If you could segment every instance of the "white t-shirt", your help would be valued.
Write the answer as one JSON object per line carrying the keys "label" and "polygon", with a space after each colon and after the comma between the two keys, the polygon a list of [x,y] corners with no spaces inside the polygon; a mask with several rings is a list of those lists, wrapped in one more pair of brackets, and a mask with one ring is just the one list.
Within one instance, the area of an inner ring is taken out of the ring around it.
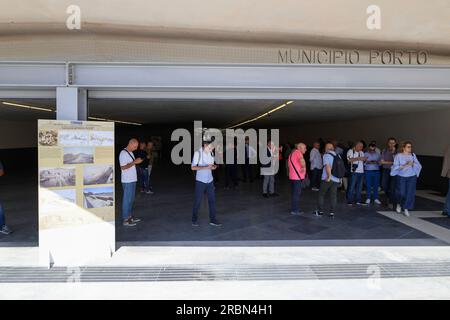
{"label": "white t-shirt", "polygon": [[[214,163],[214,157],[213,157],[211,152],[207,153],[204,152],[202,147],[194,153],[192,162],[192,166],[197,166],[202,167],[215,164]],[[206,169],[204,170],[197,170],[196,173],[196,179],[197,181],[205,183],[209,183],[213,182],[213,179],[212,170]]]}
{"label": "white t-shirt", "polygon": [[[347,158],[349,161],[350,166],[352,166],[352,164],[359,164],[354,172],[359,173],[364,173],[364,161],[358,161],[351,163],[350,160],[351,158],[364,157],[364,152],[360,151],[358,152],[353,149],[349,149],[347,153]],[[352,170],[351,172],[353,172]]]}
{"label": "white t-shirt", "polygon": [[311,170],[316,169],[320,169],[320,171],[323,167],[323,162],[322,157],[319,150],[315,148],[313,148],[310,153],[310,158]]}
{"label": "white t-shirt", "polygon": [[[134,164],[133,166],[125,170],[121,169],[121,182],[124,183],[128,183],[137,182],[137,174],[136,167]],[[124,166],[130,163],[135,160],[133,153],[128,151],[124,149],[120,152],[119,159],[120,166]]]}
{"label": "white t-shirt", "polygon": [[275,175],[278,171],[279,167],[279,163],[278,158],[274,157],[274,155],[271,149],[267,148],[266,150],[268,159],[270,156],[270,163],[269,161],[270,166],[269,167],[265,167],[261,166],[260,169],[260,175]]}

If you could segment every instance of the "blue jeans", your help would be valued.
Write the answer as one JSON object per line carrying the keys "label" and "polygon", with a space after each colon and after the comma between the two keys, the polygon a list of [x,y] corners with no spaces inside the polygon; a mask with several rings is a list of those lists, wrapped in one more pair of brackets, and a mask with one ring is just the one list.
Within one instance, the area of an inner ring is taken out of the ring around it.
{"label": "blue jeans", "polygon": [[5,219],[3,207],[1,203],[0,204],[0,228],[2,228],[5,224]]}
{"label": "blue jeans", "polygon": [[373,194],[373,200],[379,199],[378,198],[378,191],[380,183],[380,174],[379,170],[367,170],[365,173],[366,180],[367,198],[367,199],[371,199],[371,194]]}
{"label": "blue jeans", "polygon": [[206,183],[201,182],[196,180],[195,189],[195,197],[192,216],[192,222],[197,222],[198,218],[198,212],[200,208],[202,199],[205,192],[207,193],[209,210],[210,222],[216,222],[216,218],[215,195],[215,191],[214,182]]}
{"label": "blue jeans", "polygon": [[130,183],[122,183],[123,191],[122,213],[122,219],[125,220],[129,219],[131,216],[132,207],[134,202],[135,196],[136,186],[136,182],[132,182]]}
{"label": "blue jeans", "polygon": [[362,201],[361,197],[363,182],[364,173],[359,173],[353,172],[355,173],[351,173],[350,178],[349,188],[347,194],[347,202],[349,203],[353,203],[354,201],[354,194],[356,190],[356,202],[361,203]]}
{"label": "blue jeans", "polygon": [[395,189],[395,185],[396,177],[390,175],[391,171],[391,169],[387,168],[383,168],[382,175],[382,188],[386,196],[390,203],[395,204],[396,202]]}
{"label": "blue jeans", "polygon": [[444,211],[445,212],[450,216],[450,178],[448,178],[449,187],[446,197],[446,199]]}
{"label": "blue jeans", "polygon": [[402,209],[412,210],[414,208],[416,188],[417,176],[408,177],[404,177],[398,176],[397,179],[397,183],[398,203],[401,205]]}
{"label": "blue jeans", "polygon": [[300,203],[301,187],[301,181],[299,180],[290,180],[291,182],[291,212],[296,212],[296,213],[300,212],[299,201]]}
{"label": "blue jeans", "polygon": [[149,191],[149,173],[148,168],[139,168],[140,177],[141,181],[141,190],[147,191],[148,189]]}

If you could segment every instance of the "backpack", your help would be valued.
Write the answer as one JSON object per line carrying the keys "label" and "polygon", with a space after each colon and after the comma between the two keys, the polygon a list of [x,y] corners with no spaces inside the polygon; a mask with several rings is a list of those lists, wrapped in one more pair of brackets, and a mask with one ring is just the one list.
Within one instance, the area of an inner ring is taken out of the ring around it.
{"label": "backpack", "polygon": [[333,157],[333,161],[331,173],[332,175],[333,176],[340,179],[345,177],[346,169],[345,164],[343,160],[340,155],[334,155],[330,153],[327,154],[329,154]]}

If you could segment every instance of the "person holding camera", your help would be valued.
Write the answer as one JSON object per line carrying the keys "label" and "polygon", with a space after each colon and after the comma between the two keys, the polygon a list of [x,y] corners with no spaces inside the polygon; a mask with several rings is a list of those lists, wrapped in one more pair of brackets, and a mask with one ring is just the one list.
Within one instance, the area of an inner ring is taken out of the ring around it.
{"label": "person holding camera", "polygon": [[212,226],[218,227],[222,225],[216,218],[215,193],[214,179],[212,171],[217,169],[217,165],[214,164],[214,158],[213,154],[214,144],[210,141],[203,141],[203,147],[197,150],[194,154],[191,166],[191,169],[196,172],[195,197],[192,215],[192,227],[198,227],[198,214],[203,196],[206,192],[208,200],[210,224]]}
{"label": "person holding camera", "polygon": [[371,197],[373,194],[373,200],[375,204],[380,205],[381,203],[378,198],[378,192],[380,181],[380,170],[381,154],[377,150],[376,144],[374,142],[370,142],[368,151],[364,154],[367,159],[365,162],[364,167],[366,182],[367,196],[366,203],[368,206],[371,202]]}
{"label": "person holding camera", "polygon": [[123,222],[123,226],[135,226],[141,219],[134,218],[131,213],[135,197],[136,188],[137,180],[137,174],[136,165],[140,165],[143,161],[143,159],[134,157],[133,152],[137,150],[139,144],[136,139],[131,139],[128,144],[126,148],[121,151],[119,156],[119,160],[121,171],[121,181],[123,189],[122,216]]}
{"label": "person holding camera", "polygon": [[362,202],[362,197],[361,199],[362,192],[364,172],[364,163],[367,159],[365,156],[363,151],[364,145],[360,140],[354,147],[347,152],[347,159],[350,164],[350,178],[349,187],[347,193],[347,201],[348,205],[353,205],[355,198],[355,192],[356,194],[356,205],[367,205]]}
{"label": "person holding camera", "polygon": [[409,211],[414,209],[417,180],[420,174],[422,167],[416,155],[412,151],[412,142],[406,141],[401,144],[400,152],[395,156],[391,171],[391,176],[397,176],[397,182],[396,186],[398,203],[396,209],[397,213],[399,213],[403,210],[405,216],[409,217],[410,215]]}

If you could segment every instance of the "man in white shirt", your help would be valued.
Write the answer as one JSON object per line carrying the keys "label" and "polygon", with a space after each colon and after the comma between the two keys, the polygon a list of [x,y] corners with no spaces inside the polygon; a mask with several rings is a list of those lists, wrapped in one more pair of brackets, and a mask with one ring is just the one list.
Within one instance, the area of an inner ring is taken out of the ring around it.
{"label": "man in white shirt", "polygon": [[131,139],[128,144],[126,148],[121,151],[119,157],[119,161],[121,169],[121,181],[123,189],[122,216],[124,226],[135,226],[141,219],[134,218],[131,213],[133,204],[134,203],[137,180],[137,176],[136,165],[142,164],[143,159],[134,157],[133,153],[138,147],[139,142],[135,139]]}
{"label": "man in white shirt", "polygon": [[269,140],[267,144],[266,154],[268,162],[266,163],[261,163],[260,173],[263,177],[263,196],[264,198],[280,196],[275,192],[275,175],[278,168],[278,155],[279,157],[278,149],[273,142]]}
{"label": "man in white shirt", "polygon": [[321,177],[323,166],[323,162],[322,157],[320,153],[320,143],[318,142],[314,142],[313,147],[313,148],[310,153],[310,157],[311,179],[311,186],[313,191],[319,191]]}
{"label": "man in white shirt", "polygon": [[359,140],[354,147],[347,152],[347,159],[350,165],[350,180],[349,187],[347,193],[347,201],[348,205],[353,205],[355,190],[356,192],[356,205],[366,205],[362,201],[361,197],[362,191],[364,172],[364,163],[367,159],[364,155],[363,149],[364,147],[363,143]]}
{"label": "man in white shirt", "polygon": [[212,226],[221,226],[221,223],[216,218],[215,195],[214,177],[211,171],[217,169],[217,165],[214,164],[214,158],[212,154],[214,147],[211,141],[204,141],[202,147],[194,153],[193,160],[192,159],[191,169],[196,172],[195,198],[192,215],[192,227],[198,227],[198,213],[204,193],[207,192],[209,210],[210,224]]}

